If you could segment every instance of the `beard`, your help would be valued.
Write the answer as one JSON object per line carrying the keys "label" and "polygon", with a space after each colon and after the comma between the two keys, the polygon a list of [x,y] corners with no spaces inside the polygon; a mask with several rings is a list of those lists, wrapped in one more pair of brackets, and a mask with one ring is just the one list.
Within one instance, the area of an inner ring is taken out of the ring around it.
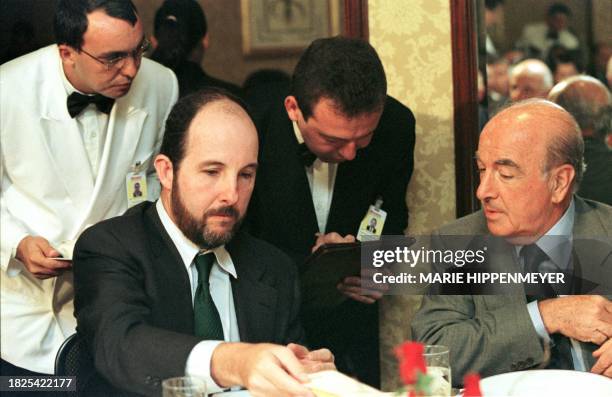
{"label": "beard", "polygon": [[[242,218],[238,210],[233,206],[226,206],[208,210],[198,219],[191,214],[183,203],[178,185],[175,178],[172,191],[171,200],[172,209],[177,226],[186,237],[201,249],[213,249],[227,243],[232,239],[242,223]],[[222,222],[222,225],[233,223],[232,225],[224,231],[213,231],[208,224],[210,216],[231,216],[231,220]]]}

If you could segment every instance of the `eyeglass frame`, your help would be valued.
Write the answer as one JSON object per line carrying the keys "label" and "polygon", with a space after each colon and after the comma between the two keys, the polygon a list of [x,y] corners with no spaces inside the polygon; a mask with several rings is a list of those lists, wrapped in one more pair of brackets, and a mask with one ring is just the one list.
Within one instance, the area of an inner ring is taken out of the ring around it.
{"label": "eyeglass frame", "polygon": [[151,45],[150,41],[145,38],[141,44],[135,49],[131,51],[127,52],[123,55],[116,57],[110,60],[105,60],[95,56],[91,54],[82,48],[78,51],[84,53],[107,68],[107,72],[115,68],[120,70],[124,65],[123,63],[118,66],[119,63],[125,61],[128,57],[132,57],[136,61],[140,61],[146,51],[150,49]]}

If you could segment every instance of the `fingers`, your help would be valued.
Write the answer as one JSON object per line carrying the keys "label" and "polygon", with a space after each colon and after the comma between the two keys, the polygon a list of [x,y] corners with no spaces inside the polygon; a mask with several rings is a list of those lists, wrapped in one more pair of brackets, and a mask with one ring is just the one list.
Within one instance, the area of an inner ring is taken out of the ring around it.
{"label": "fingers", "polygon": [[383,293],[377,290],[373,290],[362,288],[361,283],[361,279],[358,277],[346,277],[343,281],[337,285],[338,290],[346,296],[354,300],[364,303],[369,304],[373,303],[377,300],[382,298]]}
{"label": "fingers", "polygon": [[326,370],[336,370],[336,366],[333,362],[329,362],[311,361],[304,360],[302,363],[307,373],[314,373]]}
{"label": "fingers", "polygon": [[356,240],[355,236],[349,234],[344,237],[344,242],[355,242]]}
{"label": "fingers", "polygon": [[361,278],[356,276],[348,276],[343,279],[342,284],[343,284],[347,287],[357,287],[361,288]]}
{"label": "fingers", "polygon": [[[303,396],[314,397],[314,395],[302,384],[310,381],[303,367],[290,349],[279,348],[271,350],[277,361],[274,365],[268,366],[261,374],[265,380],[271,384],[271,391],[276,391],[277,395]],[[269,392],[261,395],[276,395]]]}
{"label": "fingers", "polygon": [[47,240],[43,240],[45,241],[41,242],[40,248],[43,253],[45,257],[59,257],[60,253],[49,244]]}
{"label": "fingers", "polygon": [[377,284],[373,282],[368,278],[363,278],[356,276],[349,276],[344,278],[341,284],[343,284],[343,287],[352,289],[354,292],[358,293],[362,290],[362,294],[378,293],[387,291],[389,289],[388,285],[384,284]]}
{"label": "fingers", "polygon": [[291,350],[295,356],[299,359],[306,358],[309,353],[309,350],[305,347],[301,345],[293,343],[288,343],[287,348]]}
{"label": "fingers", "polygon": [[303,383],[308,382],[309,379],[302,366],[297,358],[290,349],[278,348],[273,352],[279,361],[282,367],[294,378]]}
{"label": "fingers", "polygon": [[363,296],[368,296],[375,299],[379,299],[382,298],[383,294],[382,292],[374,290],[368,290],[361,287],[347,286],[341,283],[338,288],[343,294],[350,293]]}
{"label": "fingers", "polygon": [[313,361],[328,362],[334,362],[334,356],[330,350],[328,349],[322,348],[324,349],[320,349],[309,352],[306,358],[309,360]]}
{"label": "fingers", "polygon": [[53,260],[53,257],[60,256],[59,252],[52,247],[47,240],[41,237],[36,237],[28,236],[21,240],[17,248],[17,258],[22,261],[27,270],[39,279],[44,279],[56,276],[60,274],[62,270],[66,269],[71,267],[71,262]]}
{"label": "fingers", "polygon": [[612,378],[612,340],[608,340],[607,342],[603,344],[600,348],[593,352],[593,355],[597,360],[591,369],[591,372],[595,374],[599,374],[607,376]]}
{"label": "fingers", "polygon": [[592,354],[594,358],[598,358],[608,349],[612,349],[612,340],[609,340],[603,344],[596,350],[592,353]]}
{"label": "fingers", "polygon": [[358,294],[350,292],[345,292],[341,291],[344,295],[353,300],[363,303],[368,304],[372,304],[376,302],[376,299],[372,298],[373,297]]}

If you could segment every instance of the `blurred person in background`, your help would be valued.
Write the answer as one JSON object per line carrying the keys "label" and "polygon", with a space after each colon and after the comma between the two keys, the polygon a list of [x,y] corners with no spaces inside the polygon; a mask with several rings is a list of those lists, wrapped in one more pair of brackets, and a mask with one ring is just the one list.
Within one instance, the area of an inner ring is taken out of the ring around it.
{"label": "blurred person in background", "polygon": [[494,115],[498,110],[506,104],[509,98],[509,63],[505,58],[500,57],[487,58],[487,82],[488,108],[490,115]]}
{"label": "blurred person in background", "polygon": [[551,71],[545,63],[536,59],[528,59],[519,63],[513,67],[510,73],[509,84],[509,92],[511,101],[515,102],[531,98],[545,98],[553,85],[553,77]]}
{"label": "blurred person in background", "polygon": [[608,134],[612,133],[612,97],[609,90],[598,80],[589,76],[577,76],[566,79],[552,88],[548,98],[567,110],[576,120],[582,132],[585,147],[584,156],[586,167],[583,179],[579,186],[578,194],[582,197],[612,205],[612,152],[606,147],[605,140]]}
{"label": "blurred person in background", "polygon": [[517,42],[516,47],[524,51],[528,57],[538,58],[542,60],[546,59],[551,48],[557,44],[568,50],[580,51],[580,44],[575,34],[570,31],[568,27],[569,19],[571,16],[571,10],[565,5],[561,3],[554,3],[548,9],[545,22],[540,22],[526,25],[523,30],[521,37]]}
{"label": "blurred person in background", "polygon": [[231,83],[211,76],[205,72],[201,66],[202,59],[209,45],[209,34],[207,28],[207,20],[204,12],[196,0],[166,0],[156,12],[154,20],[154,35],[151,39],[154,51],[150,58],[173,70],[177,77],[179,85],[179,93],[180,97],[206,87],[217,87],[225,89],[235,95],[242,96],[242,91],[238,86]]}

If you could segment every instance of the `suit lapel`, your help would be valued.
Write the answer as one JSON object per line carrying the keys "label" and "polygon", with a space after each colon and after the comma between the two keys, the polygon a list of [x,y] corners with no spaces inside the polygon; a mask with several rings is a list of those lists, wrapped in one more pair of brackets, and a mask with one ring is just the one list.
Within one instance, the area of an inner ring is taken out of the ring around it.
{"label": "suit lapel", "polygon": [[578,292],[582,293],[612,295],[612,243],[595,211],[583,200],[575,196],[576,212],[573,231],[573,247],[575,255],[575,260],[579,262],[583,290]]}
{"label": "suit lapel", "polygon": [[[279,118],[276,123],[271,124],[277,128],[271,128],[266,137],[265,145],[261,155],[261,162],[268,171],[267,180],[263,181],[264,185],[260,190],[266,197],[270,197],[269,192],[273,191],[275,199],[270,205],[281,213],[287,222],[296,222],[307,225],[307,229],[303,231],[303,235],[313,236],[318,230],[318,226],[311,192],[308,182],[305,169],[298,156],[298,143],[293,132],[292,125],[283,107],[278,114]],[[284,207],[292,211],[283,211]],[[283,186],[283,189],[278,189],[278,186]]]}
{"label": "suit lapel", "polygon": [[66,105],[67,95],[62,79],[63,70],[57,48],[50,52],[47,62],[50,66],[47,70],[48,78],[44,79],[40,97],[41,121],[43,125],[44,139],[47,147],[51,163],[68,194],[79,210],[83,210],[88,205],[93,189],[93,177],[81,135],[78,129],[77,121],[69,116]]}
{"label": "suit lapel", "polygon": [[133,134],[142,134],[142,127],[147,115],[146,111],[129,105],[129,96],[117,100],[109,116],[106,138],[95,185],[92,192],[88,210],[81,225],[81,229],[91,223],[90,218],[98,219],[106,213],[115,200],[116,195],[106,194],[110,191],[124,190],[125,179],[127,172],[135,164],[130,164],[140,139],[134,139]]}
{"label": "suit lapel", "polygon": [[232,280],[232,288],[235,304],[236,313],[240,335],[242,341],[255,343],[269,341],[271,335],[275,335],[274,331],[275,317],[277,302],[277,289],[265,282],[266,268],[265,259],[253,255],[243,243],[244,235],[237,235],[227,247],[235,266],[238,278]]}
{"label": "suit lapel", "polygon": [[148,202],[140,205],[147,205],[145,216],[145,230],[149,231],[148,236],[152,257],[158,265],[154,267],[153,271],[157,273],[155,277],[160,280],[163,280],[163,287],[164,291],[169,293],[173,296],[168,300],[172,302],[173,310],[177,319],[182,323],[187,324],[190,331],[193,331],[193,310],[191,292],[191,286],[188,274],[181,257],[170,237],[163,226],[157,212],[155,204]]}

